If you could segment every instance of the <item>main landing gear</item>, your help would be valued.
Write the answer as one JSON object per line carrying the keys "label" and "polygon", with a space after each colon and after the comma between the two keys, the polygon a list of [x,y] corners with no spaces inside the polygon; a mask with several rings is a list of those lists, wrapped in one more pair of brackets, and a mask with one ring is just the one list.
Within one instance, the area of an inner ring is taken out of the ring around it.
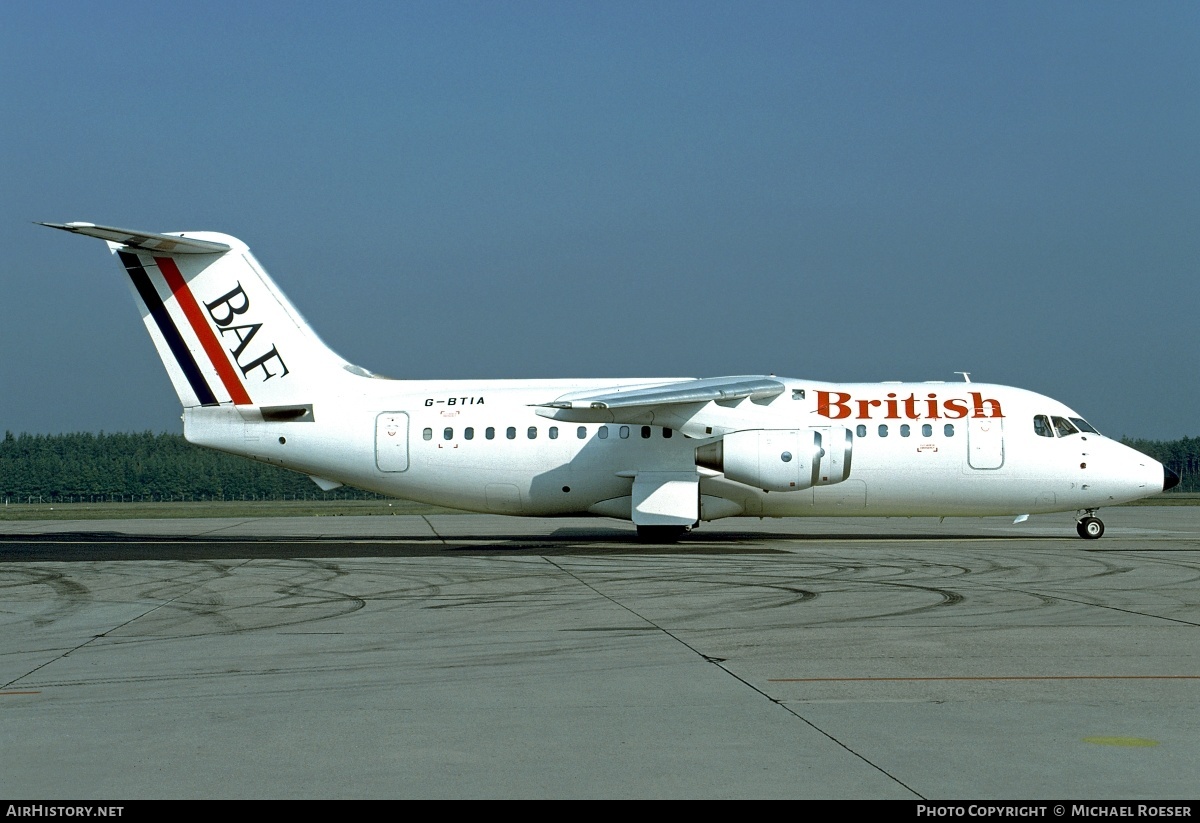
{"label": "main landing gear", "polygon": [[1085,539],[1097,539],[1103,535],[1104,531],[1104,524],[1100,519],[1094,516],[1096,510],[1087,510],[1081,518],[1077,522],[1076,528],[1079,536]]}
{"label": "main landing gear", "polygon": [[674,543],[683,535],[689,531],[689,526],[652,526],[638,525],[637,530],[638,542],[652,544],[669,544]]}

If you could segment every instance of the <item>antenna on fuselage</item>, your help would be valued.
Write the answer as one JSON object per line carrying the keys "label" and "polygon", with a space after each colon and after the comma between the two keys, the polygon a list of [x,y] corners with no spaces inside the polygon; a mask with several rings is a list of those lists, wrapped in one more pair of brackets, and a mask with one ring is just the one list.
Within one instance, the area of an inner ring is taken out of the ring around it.
{"label": "antenna on fuselage", "polygon": [[954,373],[962,375],[965,383],[970,383],[970,372],[959,371]]}

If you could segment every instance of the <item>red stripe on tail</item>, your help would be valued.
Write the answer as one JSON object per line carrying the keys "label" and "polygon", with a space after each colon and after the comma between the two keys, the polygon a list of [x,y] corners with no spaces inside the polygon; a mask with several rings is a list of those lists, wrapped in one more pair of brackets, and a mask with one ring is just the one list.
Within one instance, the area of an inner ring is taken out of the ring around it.
{"label": "red stripe on tail", "polygon": [[154,257],[155,261],[162,272],[168,285],[179,304],[234,403],[240,405],[252,404],[251,399],[232,366],[220,342],[216,337],[178,268],[170,257]]}

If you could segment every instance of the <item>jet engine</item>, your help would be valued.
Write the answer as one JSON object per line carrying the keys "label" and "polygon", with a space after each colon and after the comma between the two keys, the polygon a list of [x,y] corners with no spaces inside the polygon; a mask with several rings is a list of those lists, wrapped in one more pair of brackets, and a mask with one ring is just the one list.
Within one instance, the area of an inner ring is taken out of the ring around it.
{"label": "jet engine", "polygon": [[843,427],[827,427],[819,429],[769,429],[740,431],[727,434],[721,440],[696,448],[696,465],[722,472],[729,479],[768,491],[792,491],[841,482],[849,476],[852,448],[852,434]]}

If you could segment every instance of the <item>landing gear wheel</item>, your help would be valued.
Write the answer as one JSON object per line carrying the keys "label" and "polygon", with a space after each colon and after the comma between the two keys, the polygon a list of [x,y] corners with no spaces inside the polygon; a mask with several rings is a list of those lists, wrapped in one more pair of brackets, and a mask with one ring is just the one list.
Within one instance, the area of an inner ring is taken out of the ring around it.
{"label": "landing gear wheel", "polygon": [[678,538],[688,531],[688,527],[684,526],[637,526],[637,534],[639,542],[655,544],[668,544],[676,542]]}
{"label": "landing gear wheel", "polygon": [[1088,516],[1081,519],[1077,522],[1077,532],[1081,538],[1088,539],[1097,539],[1103,535],[1104,531],[1104,524],[1100,519],[1092,516]]}

